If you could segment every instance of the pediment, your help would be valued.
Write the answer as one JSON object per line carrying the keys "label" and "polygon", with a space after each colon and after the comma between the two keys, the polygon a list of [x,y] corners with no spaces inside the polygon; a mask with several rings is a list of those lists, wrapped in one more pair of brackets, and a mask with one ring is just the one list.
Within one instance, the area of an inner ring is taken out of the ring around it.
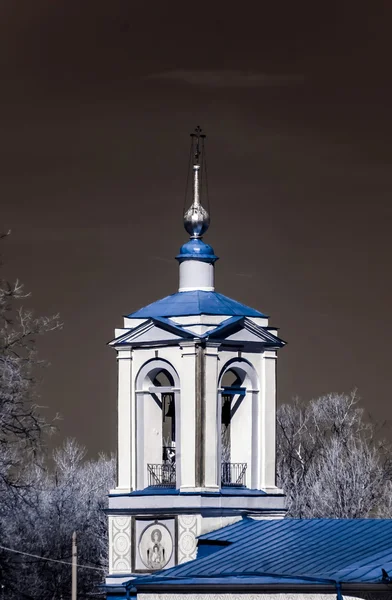
{"label": "pediment", "polygon": [[148,319],[135,328],[119,331],[124,332],[109,343],[110,346],[119,347],[140,345],[169,344],[179,342],[185,339],[207,339],[230,343],[250,344],[255,343],[273,347],[281,347],[286,344],[266,327],[259,326],[247,317],[232,317],[220,325],[214,327],[198,326],[195,332],[192,326],[188,329],[176,324],[172,320],[164,318],[154,318]]}
{"label": "pediment", "polygon": [[245,317],[244,317],[230,319],[230,322],[226,322],[209,334],[208,338],[235,343],[256,343],[274,347],[280,347],[286,344],[285,342],[272,333],[268,327],[264,327],[257,325],[252,321]]}
{"label": "pediment", "polygon": [[108,344],[116,347],[121,346],[128,346],[161,343],[171,343],[191,338],[191,334],[172,324],[166,319],[148,319],[136,328],[127,331],[119,337],[117,337]]}
{"label": "pediment", "polygon": [[225,341],[242,342],[255,342],[257,343],[264,342],[264,343],[268,341],[265,336],[248,331],[245,328],[233,334],[225,337]]}

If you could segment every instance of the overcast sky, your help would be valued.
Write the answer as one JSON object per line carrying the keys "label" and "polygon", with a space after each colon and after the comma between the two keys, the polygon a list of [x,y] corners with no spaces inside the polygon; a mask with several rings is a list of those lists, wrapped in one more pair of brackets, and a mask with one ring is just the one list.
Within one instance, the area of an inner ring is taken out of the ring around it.
{"label": "overcast sky", "polygon": [[3,245],[4,275],[23,280],[32,295],[27,302],[39,314],[61,313],[65,330],[44,337],[41,354],[53,363],[45,375],[42,402],[48,415],[63,414],[58,441],[73,435],[93,453],[116,449],[116,354],[105,346],[125,315],[178,289],[178,265],[173,258],[187,238],[181,224],[189,149],[189,133],[198,123],[206,130],[212,223],[206,238],[220,258],[216,268],[217,290],[269,315],[288,344],[279,354],[279,402],[287,402],[296,394],[306,400],[331,391],[348,392],[357,387],[364,406],[377,421],[392,420],[391,383],[391,280],[392,120],[391,113],[392,5],[389,0],[244,2],[231,5],[226,2],[131,2],[127,0],[2,0],[0,7],[0,216],[2,229],[13,233]]}

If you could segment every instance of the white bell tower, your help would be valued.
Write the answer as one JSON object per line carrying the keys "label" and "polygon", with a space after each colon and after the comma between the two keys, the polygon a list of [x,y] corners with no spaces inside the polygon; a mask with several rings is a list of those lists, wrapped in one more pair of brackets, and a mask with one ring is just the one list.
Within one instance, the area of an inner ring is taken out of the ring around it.
{"label": "white bell tower", "polygon": [[191,239],[182,246],[178,255],[180,278],[179,291],[124,317],[124,328],[115,331],[115,339],[109,344],[117,351],[118,371],[118,484],[109,497],[110,572],[106,583],[113,584],[131,579],[133,573],[151,572],[196,558],[196,536],[228,524],[246,515],[256,518],[281,518],[285,511],[284,495],[275,485],[276,351],[284,345],[264,314],[216,292],[214,286],[214,266],[217,259],[212,248],[201,239],[211,220],[201,201],[200,175],[203,165],[204,136],[198,127],[192,135],[193,167],[193,203],[184,216],[184,225]]}

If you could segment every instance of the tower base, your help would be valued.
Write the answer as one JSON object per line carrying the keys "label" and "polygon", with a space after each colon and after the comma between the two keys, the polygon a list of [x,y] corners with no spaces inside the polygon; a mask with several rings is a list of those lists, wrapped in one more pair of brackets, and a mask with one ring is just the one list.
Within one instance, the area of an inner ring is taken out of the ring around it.
{"label": "tower base", "polygon": [[105,582],[110,585],[120,584],[141,573],[149,573],[168,568],[195,559],[197,550],[197,537],[231,524],[245,516],[257,519],[274,519],[283,518],[285,514],[285,498],[282,490],[275,488],[267,492],[242,488],[227,487],[217,492],[183,492],[177,490],[150,488],[130,493],[112,493],[109,498],[109,574]]}

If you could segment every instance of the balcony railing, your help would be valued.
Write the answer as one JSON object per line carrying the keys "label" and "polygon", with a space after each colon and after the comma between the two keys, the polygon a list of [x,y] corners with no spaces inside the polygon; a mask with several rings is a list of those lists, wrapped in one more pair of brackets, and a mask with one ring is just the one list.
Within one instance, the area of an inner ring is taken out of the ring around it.
{"label": "balcony railing", "polygon": [[164,487],[175,488],[176,484],[176,474],[175,461],[174,463],[152,464],[147,464],[147,468],[149,483],[148,481],[149,486],[158,487]]}
{"label": "balcony railing", "polygon": [[237,463],[223,462],[221,465],[221,486],[239,486],[246,486],[246,477],[247,463]]}
{"label": "balcony railing", "polygon": [[[148,480],[148,485],[152,487],[176,488],[176,469],[175,456],[173,462],[167,460],[161,464],[147,464]],[[247,463],[237,463],[223,462],[221,465],[221,486],[242,487],[246,487],[246,479]]]}

